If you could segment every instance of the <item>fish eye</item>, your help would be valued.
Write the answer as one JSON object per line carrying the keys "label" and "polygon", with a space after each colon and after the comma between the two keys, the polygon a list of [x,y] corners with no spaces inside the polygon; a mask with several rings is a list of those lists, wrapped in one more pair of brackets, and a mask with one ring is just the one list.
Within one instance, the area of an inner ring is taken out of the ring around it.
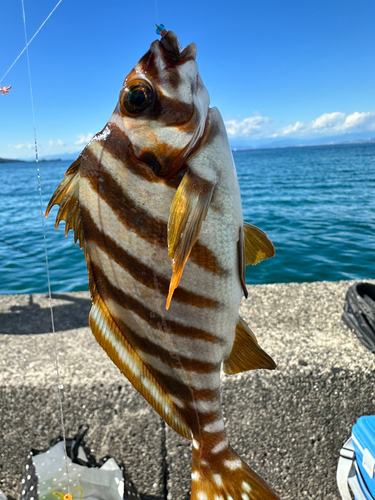
{"label": "fish eye", "polygon": [[144,81],[140,82],[139,81],[135,82],[133,81],[130,85],[126,87],[121,91],[120,98],[120,105],[123,112],[128,115],[137,115],[141,113],[147,109],[153,102],[153,91],[151,87],[148,83]]}

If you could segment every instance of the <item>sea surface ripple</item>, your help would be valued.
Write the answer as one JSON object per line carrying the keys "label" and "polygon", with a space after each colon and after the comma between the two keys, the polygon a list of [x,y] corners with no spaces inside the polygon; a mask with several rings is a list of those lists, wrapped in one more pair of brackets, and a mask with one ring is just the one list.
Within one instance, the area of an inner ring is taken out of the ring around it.
{"label": "sea surface ripple", "polygon": [[[244,219],[264,230],[276,246],[276,256],[253,267],[247,266],[246,279],[248,284],[375,278],[375,144],[341,145],[235,151],[234,156],[241,191]],[[43,234],[36,167],[35,163],[0,163],[2,181],[0,191],[0,206],[2,221],[0,239],[0,294],[47,292],[47,280]],[[64,223],[60,224],[58,231],[54,229],[57,206],[45,221],[51,288],[53,293],[87,290],[87,273],[83,251],[74,245],[72,232],[64,239]],[[43,210],[71,162],[40,162]]]}

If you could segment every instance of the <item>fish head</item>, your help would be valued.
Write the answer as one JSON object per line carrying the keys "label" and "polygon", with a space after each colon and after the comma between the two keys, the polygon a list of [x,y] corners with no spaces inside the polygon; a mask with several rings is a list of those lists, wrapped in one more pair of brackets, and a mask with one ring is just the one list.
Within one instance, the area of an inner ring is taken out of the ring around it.
{"label": "fish head", "polygon": [[196,59],[197,49],[194,43],[189,44],[184,50],[180,50],[180,46],[177,36],[169,30],[163,38],[152,43],[148,52],[143,56],[125,79],[121,90],[116,108],[111,120],[121,127],[130,141],[133,155],[140,161],[147,164],[158,177],[170,177],[180,171],[186,158],[197,146],[204,132],[209,105],[209,96],[200,76]]}

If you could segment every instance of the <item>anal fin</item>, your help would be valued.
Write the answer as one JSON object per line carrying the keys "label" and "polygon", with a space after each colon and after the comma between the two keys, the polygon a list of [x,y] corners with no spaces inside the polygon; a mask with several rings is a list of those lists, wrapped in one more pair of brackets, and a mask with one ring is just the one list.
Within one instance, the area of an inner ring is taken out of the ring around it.
{"label": "anal fin", "polygon": [[259,345],[253,333],[245,321],[240,317],[236,327],[235,339],[233,345],[232,350],[229,356],[224,362],[223,368],[225,373],[230,374],[234,374],[254,369],[276,369],[276,364],[272,359]]}
{"label": "anal fin", "polygon": [[171,427],[179,434],[188,439],[192,439],[190,428],[172,401],[169,396],[155,378],[127,340],[115,322],[94,286],[94,300],[89,319],[89,324],[96,340],[119,369],[128,379],[131,383],[146,400],[165,421]]}

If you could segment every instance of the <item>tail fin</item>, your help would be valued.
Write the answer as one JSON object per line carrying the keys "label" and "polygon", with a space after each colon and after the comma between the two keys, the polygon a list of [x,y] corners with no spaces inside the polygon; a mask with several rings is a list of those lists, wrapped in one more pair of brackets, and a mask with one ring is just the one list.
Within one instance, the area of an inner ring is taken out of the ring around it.
{"label": "tail fin", "polygon": [[203,459],[198,450],[193,449],[191,500],[281,500],[257,474],[229,447],[221,453],[211,454],[209,462],[206,455]]}

